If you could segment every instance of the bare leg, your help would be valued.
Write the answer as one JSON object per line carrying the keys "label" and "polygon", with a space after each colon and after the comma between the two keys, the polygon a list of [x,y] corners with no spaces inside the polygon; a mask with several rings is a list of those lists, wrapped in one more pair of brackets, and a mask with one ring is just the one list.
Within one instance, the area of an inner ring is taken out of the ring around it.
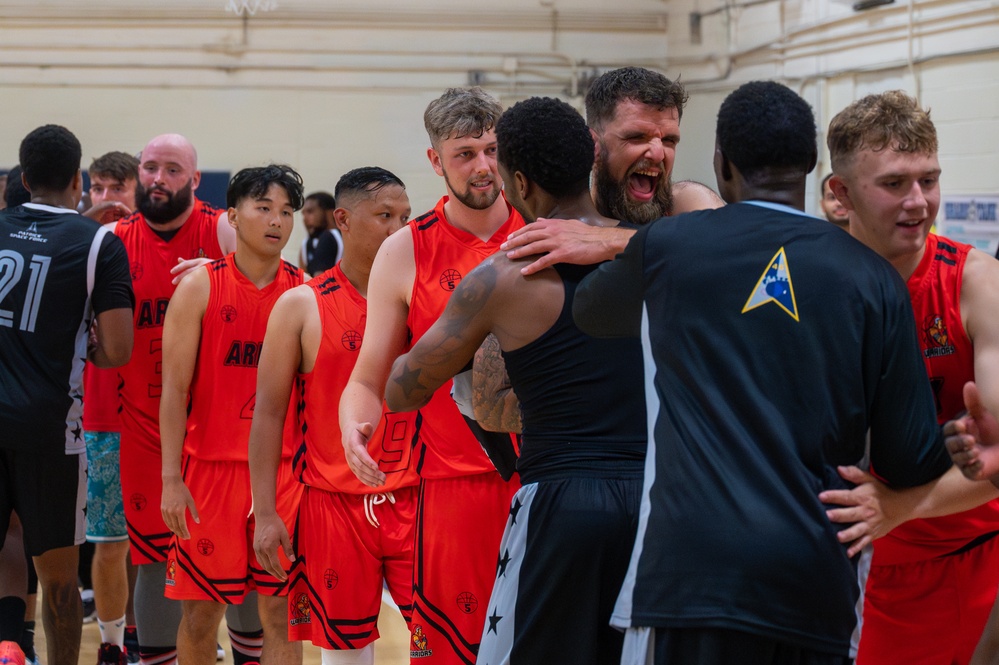
{"label": "bare leg", "polygon": [[226,605],[210,601],[182,600],[183,614],[177,638],[178,661],[187,665],[213,665],[216,661],[216,649],[218,628],[226,609]]}
{"label": "bare leg", "polygon": [[78,545],[50,550],[33,558],[43,596],[42,617],[45,630],[49,665],[78,665],[82,629],[82,609],[77,585]]}
{"label": "bare leg", "polygon": [[126,562],[129,549],[128,540],[115,542],[99,542],[95,544],[95,552],[92,564],[92,578],[98,618],[104,622],[116,620],[125,615],[129,592],[129,583]]}
{"label": "bare leg", "polygon": [[273,597],[260,594],[258,598],[258,605],[260,618],[264,631],[263,648],[261,656],[261,665],[301,665],[303,656],[301,642],[296,641],[288,642],[288,597],[278,596]]}

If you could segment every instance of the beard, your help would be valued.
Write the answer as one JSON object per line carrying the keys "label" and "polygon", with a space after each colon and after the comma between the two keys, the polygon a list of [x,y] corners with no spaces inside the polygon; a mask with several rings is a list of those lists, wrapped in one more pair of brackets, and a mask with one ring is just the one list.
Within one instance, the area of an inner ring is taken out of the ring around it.
{"label": "beard", "polygon": [[450,190],[454,197],[468,208],[476,210],[484,210],[490,207],[500,195],[501,187],[497,178],[493,176],[493,186],[489,191],[483,192],[473,192],[470,186],[463,192],[459,192],[453,185],[450,180],[446,171],[444,171],[444,178]]}
{"label": "beard", "polygon": [[[176,219],[188,209],[192,202],[193,196],[192,180],[189,179],[188,183],[176,192],[172,193],[161,187],[155,186],[146,191],[141,185],[137,185],[138,210],[143,214],[146,220],[154,224],[166,224]],[[158,202],[153,200],[149,195],[153,191],[158,191],[167,195],[166,200]]]}
{"label": "beard", "polygon": [[656,219],[671,215],[673,207],[673,196],[671,178],[661,176],[656,182],[653,197],[645,202],[636,201],[628,197],[627,190],[628,180],[632,173],[647,166],[641,163],[629,170],[621,181],[615,180],[603,156],[605,150],[596,158],[594,175],[595,203],[600,213],[605,216],[638,224],[646,224]]}

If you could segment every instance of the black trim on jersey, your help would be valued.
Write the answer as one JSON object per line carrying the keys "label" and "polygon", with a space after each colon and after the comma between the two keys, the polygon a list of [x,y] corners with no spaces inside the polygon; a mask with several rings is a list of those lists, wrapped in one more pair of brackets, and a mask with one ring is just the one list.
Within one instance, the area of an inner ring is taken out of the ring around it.
{"label": "black trim on jersey", "polygon": [[981,535],[975,538],[956,550],[940,556],[939,558],[949,557],[965,553],[989,541],[996,536],[999,535],[999,531],[993,531]]}
{"label": "black trim on jersey", "polygon": [[934,257],[934,259],[945,263],[951,266],[955,266],[958,262],[954,259],[938,253]]}
{"label": "black trim on jersey", "polygon": [[958,251],[956,246],[950,244],[945,242],[941,239],[938,239],[937,247],[948,252],[956,255]]}
{"label": "black trim on jersey", "polygon": [[[439,221],[435,211],[431,211],[419,217],[414,220],[417,229],[421,231],[425,230],[429,228]],[[429,220],[425,222],[425,224],[423,220]]]}

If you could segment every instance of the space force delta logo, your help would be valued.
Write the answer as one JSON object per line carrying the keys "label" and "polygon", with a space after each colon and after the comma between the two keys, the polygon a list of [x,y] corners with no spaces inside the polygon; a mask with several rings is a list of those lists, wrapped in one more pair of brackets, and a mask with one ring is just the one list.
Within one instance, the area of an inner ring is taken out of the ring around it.
{"label": "space force delta logo", "polygon": [[946,325],[942,318],[938,315],[929,315],[923,322],[921,327],[924,337],[924,348],[923,353],[926,358],[931,358],[954,354],[956,350],[954,346],[950,343],[948,330]]}
{"label": "space force delta logo", "polygon": [[790,272],[785,250],[782,246],[770,261],[750,295],[741,313],[745,314],[749,311],[770,303],[777,305],[795,320],[799,320]]}
{"label": "space force delta logo", "polygon": [[43,243],[47,243],[49,240],[38,232],[37,223],[32,222],[28,228],[24,230],[20,230],[16,232],[9,234],[11,238]]}

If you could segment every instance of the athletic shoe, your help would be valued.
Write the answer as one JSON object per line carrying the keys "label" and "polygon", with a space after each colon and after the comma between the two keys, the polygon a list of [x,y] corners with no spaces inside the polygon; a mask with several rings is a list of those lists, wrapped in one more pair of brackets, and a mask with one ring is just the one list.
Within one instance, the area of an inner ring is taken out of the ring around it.
{"label": "athletic shoe", "polygon": [[93,590],[89,589],[84,589],[81,593],[81,599],[83,607],[83,618],[82,620],[84,624],[97,621],[97,616],[95,600],[94,599]]}
{"label": "athletic shoe", "polygon": [[13,641],[2,641],[0,644],[0,665],[25,665],[25,657],[23,652],[17,642]]}
{"label": "athletic shoe", "polygon": [[218,661],[223,661],[225,657],[225,652],[222,646],[217,642],[216,659]]}
{"label": "athletic shoe", "polygon": [[127,660],[126,655],[121,648],[114,644],[108,643],[102,643],[99,649],[97,665],[127,665]]}
{"label": "athletic shoe", "polygon": [[34,633],[35,621],[25,621],[23,626],[22,635],[19,644],[25,656],[25,665],[39,665],[39,661],[34,646]]}
{"label": "athletic shoe", "polygon": [[133,624],[133,626],[125,626],[124,643],[127,659],[130,664],[134,665],[139,662],[139,647],[136,628]]}

